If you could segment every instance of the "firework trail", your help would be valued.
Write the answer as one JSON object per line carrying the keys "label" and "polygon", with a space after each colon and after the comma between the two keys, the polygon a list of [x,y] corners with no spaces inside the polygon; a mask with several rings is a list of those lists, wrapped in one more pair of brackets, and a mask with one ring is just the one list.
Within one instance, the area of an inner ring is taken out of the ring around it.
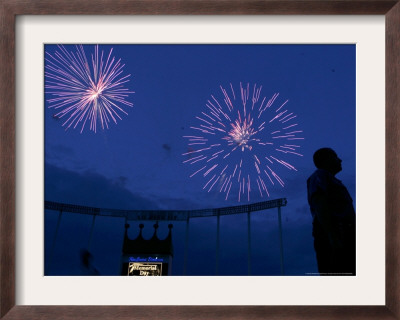
{"label": "firework trail", "polygon": [[250,202],[250,193],[257,192],[262,197],[269,196],[269,186],[277,184],[284,187],[285,183],[278,173],[280,169],[298,171],[286,158],[303,156],[299,151],[303,132],[297,122],[297,115],[286,108],[287,100],[282,103],[276,103],[280,93],[276,93],[269,99],[260,96],[262,87],[255,85],[251,88],[249,83],[244,87],[241,82],[236,93],[232,84],[227,90],[221,86],[221,96],[219,100],[212,95],[206,104],[206,110],[196,117],[198,124],[190,127],[194,133],[185,137],[191,150],[183,154],[186,158],[183,162],[197,167],[190,177],[202,175],[205,179],[203,189],[209,191],[216,190],[224,194],[226,200],[234,191],[239,202],[245,198]]}
{"label": "firework trail", "polygon": [[106,56],[102,50],[99,54],[99,45],[94,46],[94,52],[89,63],[83,45],[75,46],[75,52],[69,51],[62,45],[58,45],[58,50],[52,55],[46,51],[45,80],[45,92],[53,97],[48,100],[49,108],[60,109],[53,117],[66,119],[63,124],[67,129],[71,127],[75,128],[81,123],[81,134],[87,122],[90,122],[90,130],[96,132],[98,122],[104,130],[112,120],[116,124],[118,119],[122,120],[119,113],[128,114],[122,107],[128,106],[133,107],[132,103],[125,100],[133,92],[123,87],[129,80],[130,75],[123,75],[123,65],[112,56],[113,48]]}

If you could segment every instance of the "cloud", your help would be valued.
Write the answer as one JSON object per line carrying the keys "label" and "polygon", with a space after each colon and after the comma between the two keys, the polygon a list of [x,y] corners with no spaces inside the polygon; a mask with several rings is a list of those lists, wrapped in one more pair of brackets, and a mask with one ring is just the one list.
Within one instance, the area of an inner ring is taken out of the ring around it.
{"label": "cloud", "polygon": [[45,158],[47,163],[60,167],[70,168],[74,171],[83,170],[87,167],[86,161],[77,160],[77,155],[74,149],[63,145],[47,143],[45,147]]}
{"label": "cloud", "polygon": [[152,199],[147,198],[139,194],[135,194],[125,188],[125,183],[126,179],[123,176],[116,179],[109,179],[97,173],[87,171],[83,173],[76,172],[45,163],[45,200],[51,201],[106,208],[129,209],[158,209],[157,202]]}
{"label": "cloud", "polygon": [[123,188],[125,187],[128,180],[128,177],[124,176],[120,176],[116,178],[113,181],[114,184],[118,186]]}

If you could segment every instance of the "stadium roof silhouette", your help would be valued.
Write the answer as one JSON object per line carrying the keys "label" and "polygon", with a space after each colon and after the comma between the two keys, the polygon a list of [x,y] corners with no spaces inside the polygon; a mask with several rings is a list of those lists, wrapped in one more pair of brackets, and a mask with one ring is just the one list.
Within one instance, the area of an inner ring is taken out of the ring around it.
{"label": "stadium roof silhouette", "polygon": [[125,210],[100,208],[68,204],[60,203],[49,201],[45,201],[45,209],[50,210],[91,215],[102,216],[124,217],[128,220],[152,220],[185,221],[191,218],[206,217],[226,215],[245,213],[264,210],[282,206],[286,206],[287,202],[286,198],[282,198],[272,200],[243,205],[227,207],[203,209],[197,210]]}

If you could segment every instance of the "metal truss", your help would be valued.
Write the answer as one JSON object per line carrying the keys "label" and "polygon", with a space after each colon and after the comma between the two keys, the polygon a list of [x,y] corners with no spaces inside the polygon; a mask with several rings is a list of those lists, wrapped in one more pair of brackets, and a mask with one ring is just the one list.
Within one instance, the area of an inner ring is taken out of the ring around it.
{"label": "metal truss", "polygon": [[45,201],[45,209],[54,211],[74,213],[101,216],[123,217],[127,220],[133,221],[137,220],[176,221],[185,221],[191,218],[209,217],[245,213],[264,210],[279,207],[286,206],[287,202],[286,198],[281,198],[272,200],[250,204],[235,206],[218,208],[195,210],[124,210],[99,208],[84,206]]}

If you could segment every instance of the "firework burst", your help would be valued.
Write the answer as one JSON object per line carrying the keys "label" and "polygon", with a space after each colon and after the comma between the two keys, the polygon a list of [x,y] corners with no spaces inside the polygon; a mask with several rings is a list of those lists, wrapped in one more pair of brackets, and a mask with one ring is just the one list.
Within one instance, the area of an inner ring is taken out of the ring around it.
{"label": "firework burst", "polygon": [[62,45],[58,45],[58,50],[52,55],[46,51],[45,80],[45,92],[53,97],[48,100],[49,108],[60,109],[53,117],[67,119],[62,123],[67,129],[71,127],[75,128],[81,123],[81,134],[87,122],[90,122],[90,130],[96,132],[98,122],[102,129],[108,128],[111,121],[117,124],[117,119],[121,120],[120,113],[127,114],[123,107],[130,107],[134,105],[125,99],[133,92],[123,86],[129,81],[130,75],[123,75],[123,66],[121,60],[117,60],[112,55],[113,48],[106,56],[102,50],[99,54],[99,45],[94,46],[94,51],[91,55],[90,64],[82,45],[76,46],[75,52],[69,51]]}
{"label": "firework burst", "polygon": [[250,200],[250,195],[252,191],[258,192],[261,197],[269,196],[269,187],[277,184],[284,187],[285,183],[278,173],[280,169],[298,171],[290,162],[290,158],[303,156],[299,150],[303,132],[297,122],[297,115],[287,109],[288,100],[277,103],[279,93],[275,93],[270,99],[261,96],[261,86],[247,84],[243,86],[241,82],[236,93],[232,83],[228,89],[221,87],[221,96],[218,100],[213,94],[206,104],[206,110],[196,117],[198,125],[189,127],[194,131],[193,135],[184,136],[191,150],[183,154],[186,158],[183,162],[197,167],[190,177],[203,175],[205,181],[203,189],[209,191],[216,190],[225,195],[225,201],[232,193],[240,201],[244,199]]}

